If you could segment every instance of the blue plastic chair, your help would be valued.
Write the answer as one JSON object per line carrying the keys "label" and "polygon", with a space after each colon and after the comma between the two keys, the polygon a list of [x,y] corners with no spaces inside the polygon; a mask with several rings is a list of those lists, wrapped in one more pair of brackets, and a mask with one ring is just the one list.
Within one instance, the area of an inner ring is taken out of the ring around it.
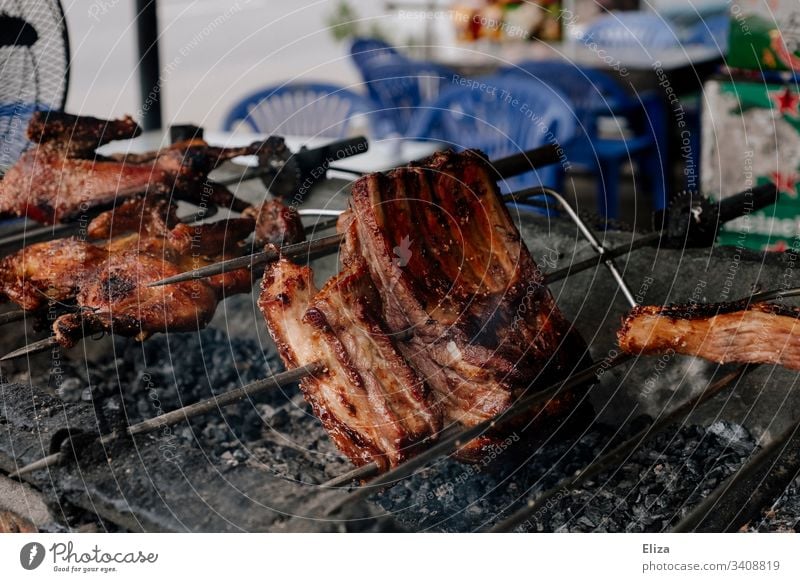
{"label": "blue plastic chair", "polygon": [[394,124],[395,129],[401,136],[406,134],[418,108],[424,103],[430,102],[437,98],[442,88],[453,83],[453,70],[431,63],[407,60],[375,61],[367,64],[361,71],[370,97],[379,105]]}
{"label": "blue plastic chair", "polygon": [[345,88],[323,83],[289,83],[260,90],[246,97],[233,106],[225,118],[223,126],[224,131],[233,131],[243,124],[258,133],[339,138],[349,136],[352,120],[358,116],[363,116],[371,126],[373,135],[378,136],[386,132],[385,122],[376,105],[369,99]]}
{"label": "blue plastic chair", "polygon": [[621,47],[640,46],[653,49],[679,47],[682,41],[669,24],[658,14],[650,12],[625,12],[614,12],[599,18],[588,26],[583,36],[584,42],[595,42],[598,46],[609,47]]}
{"label": "blue plastic chair", "polygon": [[[437,99],[421,108],[409,133],[412,137],[437,141],[454,149],[478,148],[494,159],[552,143],[565,144],[574,136],[576,119],[567,99],[561,92],[538,81],[517,79],[506,76],[493,76],[478,81],[494,91],[473,89],[458,85],[443,90]],[[506,180],[500,187],[506,192],[542,184],[561,190],[564,167],[556,164]]]}
{"label": "blue plastic chair", "polygon": [[13,165],[24,151],[29,147],[30,143],[27,137],[27,129],[28,123],[33,113],[38,110],[43,110],[47,107],[29,103],[6,103],[0,105],[0,140],[4,146],[0,150],[0,170],[4,171]]}
{"label": "blue plastic chair", "polygon": [[392,46],[381,40],[373,38],[356,38],[352,43],[350,49],[350,55],[356,66],[361,72],[365,66],[372,64],[379,64],[399,61],[401,62],[409,60],[402,55]]}
{"label": "blue plastic chair", "polygon": [[[616,219],[619,214],[619,197],[621,169],[627,162],[634,161],[642,174],[649,176],[654,209],[662,209],[666,203],[667,193],[664,175],[668,168],[665,145],[667,132],[664,107],[658,94],[640,95],[642,103],[630,96],[614,79],[596,70],[583,68],[564,61],[530,61],[504,70],[502,74],[528,80],[537,80],[556,88],[566,96],[574,110],[578,123],[576,134],[565,148],[571,163],[591,169],[597,175],[598,207],[599,214]],[[599,126],[604,119],[627,131],[618,138],[603,136]]]}

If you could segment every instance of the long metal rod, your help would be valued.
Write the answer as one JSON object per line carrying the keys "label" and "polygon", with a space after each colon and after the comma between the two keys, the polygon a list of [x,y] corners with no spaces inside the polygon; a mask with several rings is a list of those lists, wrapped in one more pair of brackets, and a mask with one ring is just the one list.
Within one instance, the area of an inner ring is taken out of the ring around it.
{"label": "long metal rod", "polygon": [[537,513],[551,499],[564,491],[577,488],[587,480],[625,461],[650,438],[675,421],[690,414],[698,407],[742,378],[753,366],[744,365],[739,367],[711,384],[697,396],[688,400],[669,413],[662,416],[650,425],[624,441],[610,451],[585,466],[574,475],[563,479],[550,489],[531,498],[526,505],[518,510],[509,517],[495,525],[490,531],[495,532],[506,532],[511,531]]}
{"label": "long metal rod", "polygon": [[350,485],[355,481],[360,481],[377,475],[379,471],[378,466],[374,463],[369,463],[358,467],[357,467],[341,475],[319,485],[320,488],[324,488],[331,489],[345,487]]}
{"label": "long metal rod", "polygon": [[[282,387],[296,382],[302,378],[321,372],[324,367],[318,363],[312,363],[273,376],[207,399],[158,416],[127,427],[124,431],[111,433],[100,437],[99,442],[104,445],[124,436],[133,436],[155,431],[167,426],[171,426],[189,418],[228,406],[271,389]],[[18,477],[63,461],[63,454],[55,453],[21,468],[9,475],[11,477]]]}
{"label": "long metal rod", "polygon": [[628,287],[607,248],[597,239],[591,230],[561,194],[549,188],[542,188],[543,192],[557,200],[562,208],[578,227],[581,233],[590,244],[599,256],[598,258],[603,262],[617,283],[623,295],[631,307],[638,305],[632,293]]}
{"label": "long metal rod", "polygon": [[[38,226],[0,239],[0,256],[19,250],[28,245],[44,241],[53,240],[75,234],[86,228],[88,223],[79,221],[47,226]],[[218,213],[217,205],[209,205],[204,209],[182,218],[181,222],[189,224],[212,217]],[[101,212],[86,214],[85,219],[90,221]]]}
{"label": "long metal rod", "polygon": [[[544,195],[555,198],[578,226],[581,232],[596,252],[600,254],[600,258],[592,258],[581,262],[582,269],[590,268],[600,262],[606,265],[625,296],[632,306],[636,304],[632,294],[612,259],[617,256],[621,256],[629,252],[658,240],[660,235],[653,234],[647,235],[614,249],[607,249],[600,244],[582,220],[571,208],[568,202],[561,196],[548,188],[533,187],[502,196],[505,202],[522,202],[528,198]],[[278,252],[274,250],[268,250],[242,257],[231,259],[182,273],[148,284],[149,287],[157,287],[210,277],[245,268],[252,268],[265,265],[283,256],[288,258],[305,255],[299,244],[310,244],[306,242],[284,248]],[[315,252],[334,252],[343,240],[341,234],[318,240]],[[566,277],[567,273],[578,272],[575,268],[569,268],[552,280],[559,280]]]}

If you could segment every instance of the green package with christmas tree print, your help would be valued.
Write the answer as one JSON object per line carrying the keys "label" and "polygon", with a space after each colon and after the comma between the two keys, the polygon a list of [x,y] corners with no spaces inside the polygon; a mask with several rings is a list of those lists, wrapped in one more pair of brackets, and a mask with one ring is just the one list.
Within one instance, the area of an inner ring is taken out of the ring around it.
{"label": "green package with christmas tree print", "polygon": [[727,64],[731,67],[761,71],[770,70],[785,70],[800,71],[800,2],[796,0],[740,0],[731,3],[731,15]]}
{"label": "green package with christmas tree print", "polygon": [[768,182],[776,183],[780,192],[776,205],[748,213],[724,226],[718,241],[722,244],[753,249],[784,250],[790,247],[797,248],[800,240],[800,221],[800,96],[796,85],[738,80],[711,80],[706,83],[702,128],[702,143],[701,180],[703,192],[717,199],[726,197]]}

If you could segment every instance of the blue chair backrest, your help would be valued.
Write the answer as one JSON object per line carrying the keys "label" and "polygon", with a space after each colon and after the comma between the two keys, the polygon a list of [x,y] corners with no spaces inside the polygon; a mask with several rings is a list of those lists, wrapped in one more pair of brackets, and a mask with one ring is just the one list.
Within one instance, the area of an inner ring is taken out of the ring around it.
{"label": "blue chair backrest", "polygon": [[351,122],[355,116],[364,116],[370,123],[378,108],[369,99],[345,88],[323,83],[289,83],[261,90],[246,97],[232,107],[225,119],[223,127],[225,131],[233,131],[243,124],[258,133],[307,136],[320,136],[340,138],[348,135]]}
{"label": "blue chair backrest", "polygon": [[418,61],[395,61],[393,62],[371,63],[362,72],[370,97],[379,104],[393,121],[397,131],[402,135],[407,132],[419,106],[437,98],[442,88],[452,84],[454,74],[450,69],[435,64]]}
{"label": "blue chair backrest", "polygon": [[[484,89],[455,85],[443,91],[435,101],[423,107],[409,134],[415,137],[438,141],[455,149],[478,148],[485,152],[492,160],[551,143],[566,144],[575,133],[575,116],[567,98],[560,91],[534,79],[521,79],[508,76],[494,76],[475,81]],[[552,167],[536,172],[539,179],[534,175],[524,176],[507,182],[510,189],[538,183],[554,186],[558,168]]]}
{"label": "blue chair backrest", "polygon": [[33,113],[38,110],[46,109],[46,107],[28,103],[5,103],[0,105],[0,142],[2,146],[0,150],[0,170],[5,171],[14,164],[22,153],[31,145],[27,137],[27,129],[28,123]]}
{"label": "blue chair backrest", "polygon": [[583,36],[585,42],[595,42],[598,46],[609,47],[623,47],[640,46],[653,49],[678,47],[681,43],[681,39],[666,21],[657,14],[649,12],[615,12],[599,18],[588,26]]}
{"label": "blue chair backrest", "polygon": [[729,31],[730,27],[730,17],[727,13],[714,15],[700,20],[692,26],[687,39],[687,43],[692,44],[697,44],[710,47],[719,47],[721,53],[727,52]]}
{"label": "blue chair backrest", "polygon": [[592,133],[595,118],[599,115],[612,115],[634,105],[634,101],[614,79],[603,73],[593,69],[583,68],[565,61],[528,61],[502,70],[500,74],[525,79],[535,79],[555,87],[567,97],[581,125],[588,133]]}
{"label": "blue chair backrest", "polygon": [[356,38],[352,43],[350,49],[350,55],[356,65],[360,70],[372,63],[378,64],[383,63],[408,60],[393,47],[381,40],[373,38]]}

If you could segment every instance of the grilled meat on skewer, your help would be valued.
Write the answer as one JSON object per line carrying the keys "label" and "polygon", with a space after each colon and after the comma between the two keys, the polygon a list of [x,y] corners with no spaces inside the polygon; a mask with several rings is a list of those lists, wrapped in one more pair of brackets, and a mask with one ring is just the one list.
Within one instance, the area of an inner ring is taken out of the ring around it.
{"label": "grilled meat on skewer", "polygon": [[800,309],[768,303],[750,304],[745,300],[728,303],[699,305],[641,306],[634,308],[626,318],[617,334],[620,347],[623,351],[634,354],[653,354],[674,353],[697,356],[719,363],[766,363],[779,365],[800,371]]}
{"label": "grilled meat on skewer", "polygon": [[[363,178],[354,186],[351,209],[339,219],[338,229],[345,235],[341,253],[343,270],[318,293],[313,286],[310,270],[282,261],[267,267],[259,303],[287,368],[318,361],[327,367],[324,373],[301,381],[305,396],[339,448],[357,465],[372,460],[384,471],[434,439],[439,427],[455,423],[470,427],[503,412],[538,379],[545,384],[569,372],[585,351],[585,345],[559,312],[506,209],[481,155],[468,152],[437,155],[415,166]],[[532,426],[543,429],[573,407],[577,395],[569,391],[531,412]],[[501,436],[489,433],[458,451],[461,458],[475,460]],[[407,420],[424,421],[415,430]]]}
{"label": "grilled meat on skewer", "polygon": [[[349,215],[339,222],[346,234],[342,255],[345,264],[364,259],[382,301],[383,317],[391,333],[414,332],[410,340],[398,343],[402,354],[436,393],[443,407],[446,423],[457,422],[469,427],[503,411],[538,379],[543,386],[569,373],[587,350],[584,343],[558,309],[508,212],[482,155],[469,151],[460,154],[439,152],[424,162],[383,174],[367,175],[354,184]],[[569,408],[573,395],[565,395],[540,411],[531,411],[542,421]],[[460,454],[466,458],[480,456],[480,449],[493,441],[489,436],[475,441]]]}
{"label": "grilled meat on skewer", "polygon": [[424,440],[436,434],[441,427],[441,416],[427,387],[403,358],[382,322],[380,301],[365,264],[354,263],[328,282],[320,292],[315,288],[310,268],[282,260],[267,267],[258,304],[267,321],[270,332],[286,365],[292,368],[320,361],[325,367],[324,372],[302,379],[301,386],[304,394],[338,448],[358,466],[374,461],[383,471],[397,465],[414,453]]}
{"label": "grilled meat on skewer", "polygon": [[[175,274],[240,253],[244,248],[240,242],[252,233],[256,222],[249,217],[194,226],[178,223],[173,206],[160,200],[148,205],[135,199],[98,217],[86,228],[90,236],[111,235],[115,237],[99,241],[83,240],[73,237],[32,245],[0,261],[0,293],[27,310],[43,309],[49,301],[74,302],[79,310],[58,317],[53,324],[54,335],[62,346],[69,347],[86,334],[103,331],[144,339],[153,333],[164,331],[187,331],[206,325],[213,315],[217,304],[225,295],[249,291],[252,278],[246,273],[233,273],[176,286],[164,292],[147,284],[166,275]],[[138,225],[134,220],[137,212],[141,218]]]}
{"label": "grilled meat on skewer", "polygon": [[296,209],[289,207],[277,199],[271,199],[258,206],[250,207],[243,212],[242,216],[254,218],[256,222],[254,237],[254,246],[262,247],[266,244],[274,244],[278,246],[293,244],[305,240],[304,226]]}
{"label": "grilled meat on skewer", "polygon": [[96,149],[112,141],[131,139],[141,135],[141,127],[129,116],[116,120],[107,120],[84,116],[77,116],[61,112],[35,112],[29,122],[27,132],[28,138],[39,148],[62,151],[67,157],[80,158],[93,156]]}
{"label": "grilled meat on skewer", "polygon": [[92,118],[37,112],[29,124],[28,135],[37,145],[22,155],[0,183],[0,216],[26,216],[41,223],[50,224],[69,221],[94,209],[108,208],[127,198],[143,195],[168,196],[198,204],[216,204],[222,206],[233,206],[235,210],[244,210],[247,205],[236,199],[228,189],[208,180],[208,174],[222,162],[243,155],[255,154],[261,145],[257,143],[239,148],[214,148],[199,140],[182,142],[156,152],[107,157],[97,155],[93,149],[113,139],[133,137],[139,133],[138,127],[130,118],[106,122]]}

